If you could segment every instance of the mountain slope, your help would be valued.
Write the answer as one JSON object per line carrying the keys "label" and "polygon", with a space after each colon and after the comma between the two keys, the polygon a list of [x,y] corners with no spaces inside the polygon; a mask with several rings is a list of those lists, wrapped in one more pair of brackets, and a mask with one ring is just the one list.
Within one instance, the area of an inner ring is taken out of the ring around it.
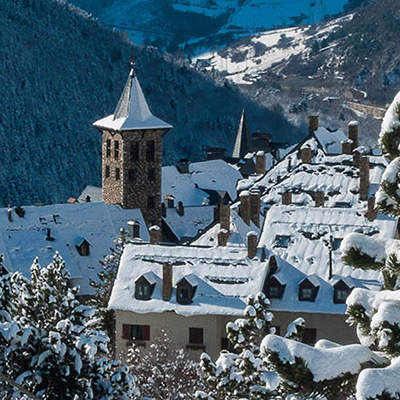
{"label": "mountain slope", "polygon": [[[0,2],[0,60],[2,71],[0,78],[0,158],[2,162],[0,173],[1,205],[64,201],[71,195],[77,195],[86,184],[100,185],[100,134],[90,125],[93,121],[113,112],[127,77],[131,46],[121,35],[113,33],[77,9],[73,9],[61,1],[43,0],[14,0],[10,2]],[[153,112],[174,125],[174,129],[165,137],[165,160],[169,162],[185,156],[197,161],[203,158],[205,145],[233,147],[234,137],[242,106],[248,109],[253,128],[275,133],[284,132],[283,140],[291,140],[299,134],[281,115],[254,104],[229,84],[218,84],[183,65],[178,65],[151,49],[136,50],[138,75]]]}

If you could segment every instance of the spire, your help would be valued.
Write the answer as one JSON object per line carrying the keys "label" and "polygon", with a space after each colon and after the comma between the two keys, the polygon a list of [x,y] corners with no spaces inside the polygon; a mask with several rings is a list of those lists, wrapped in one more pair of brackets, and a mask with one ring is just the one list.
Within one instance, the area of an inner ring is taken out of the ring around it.
{"label": "spire", "polygon": [[117,106],[115,110],[114,114],[95,122],[94,125],[99,128],[104,128],[119,131],[157,129],[169,129],[173,127],[152,114],[145,98],[139,82],[134,71],[134,64],[132,61],[131,65],[132,67],[128,78]]}
{"label": "spire", "polygon": [[246,114],[244,109],[243,109],[238,130],[237,134],[234,148],[232,156],[234,158],[243,158],[247,154],[249,150],[250,134],[247,122]]}

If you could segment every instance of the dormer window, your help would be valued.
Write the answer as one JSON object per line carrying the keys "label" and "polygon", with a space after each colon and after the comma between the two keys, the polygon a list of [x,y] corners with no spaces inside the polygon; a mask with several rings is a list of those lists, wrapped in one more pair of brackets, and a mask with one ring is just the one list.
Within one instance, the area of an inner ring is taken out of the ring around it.
{"label": "dormer window", "polygon": [[284,292],[286,285],[281,282],[276,276],[271,276],[266,282],[264,287],[264,291],[267,297],[273,299],[281,299],[284,293]]}
{"label": "dormer window", "polygon": [[287,235],[276,235],[274,245],[275,248],[288,248],[291,242],[291,236]]}
{"label": "dormer window", "polygon": [[178,282],[176,292],[176,299],[178,303],[183,304],[189,304],[193,302],[193,299],[198,285],[197,280],[194,275],[188,275]]}
{"label": "dormer window", "polygon": [[319,290],[319,282],[317,277],[313,275],[304,279],[299,285],[299,291],[298,295],[299,301],[309,301],[313,302],[316,298]]}
{"label": "dormer window", "polygon": [[78,252],[80,256],[89,256],[90,254],[90,248],[91,244],[85,239],[80,237],[77,239],[75,244]]}
{"label": "dormer window", "polygon": [[138,278],[135,282],[135,298],[138,300],[150,300],[154,290],[156,282],[154,275],[151,273],[146,273]]}
{"label": "dormer window", "polygon": [[346,302],[347,298],[351,292],[354,287],[354,285],[351,279],[352,278],[346,279],[346,278],[338,281],[334,286],[333,298],[333,302],[336,304],[343,304]]}

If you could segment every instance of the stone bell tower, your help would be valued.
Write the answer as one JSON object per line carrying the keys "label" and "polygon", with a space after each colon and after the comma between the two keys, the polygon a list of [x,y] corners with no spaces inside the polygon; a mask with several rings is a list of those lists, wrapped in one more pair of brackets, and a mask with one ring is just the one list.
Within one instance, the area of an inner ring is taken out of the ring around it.
{"label": "stone bell tower", "polygon": [[102,133],[102,191],[103,201],[107,204],[119,204],[124,208],[132,209],[137,207],[141,210],[147,225],[160,224],[161,220],[161,180],[162,158],[162,136],[173,127],[153,115],[152,115],[132,66],[129,76],[114,114],[95,122],[94,126]]}

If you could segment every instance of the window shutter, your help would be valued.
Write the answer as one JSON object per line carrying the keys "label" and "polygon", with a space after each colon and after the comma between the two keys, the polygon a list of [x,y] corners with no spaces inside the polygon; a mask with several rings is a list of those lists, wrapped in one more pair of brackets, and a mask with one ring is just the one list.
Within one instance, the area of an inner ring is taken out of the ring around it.
{"label": "window shutter", "polygon": [[142,328],[143,336],[143,340],[148,340],[146,341],[150,340],[150,325],[143,325]]}
{"label": "window shutter", "polygon": [[127,324],[123,324],[122,327],[122,338],[127,340],[131,339],[131,325]]}

